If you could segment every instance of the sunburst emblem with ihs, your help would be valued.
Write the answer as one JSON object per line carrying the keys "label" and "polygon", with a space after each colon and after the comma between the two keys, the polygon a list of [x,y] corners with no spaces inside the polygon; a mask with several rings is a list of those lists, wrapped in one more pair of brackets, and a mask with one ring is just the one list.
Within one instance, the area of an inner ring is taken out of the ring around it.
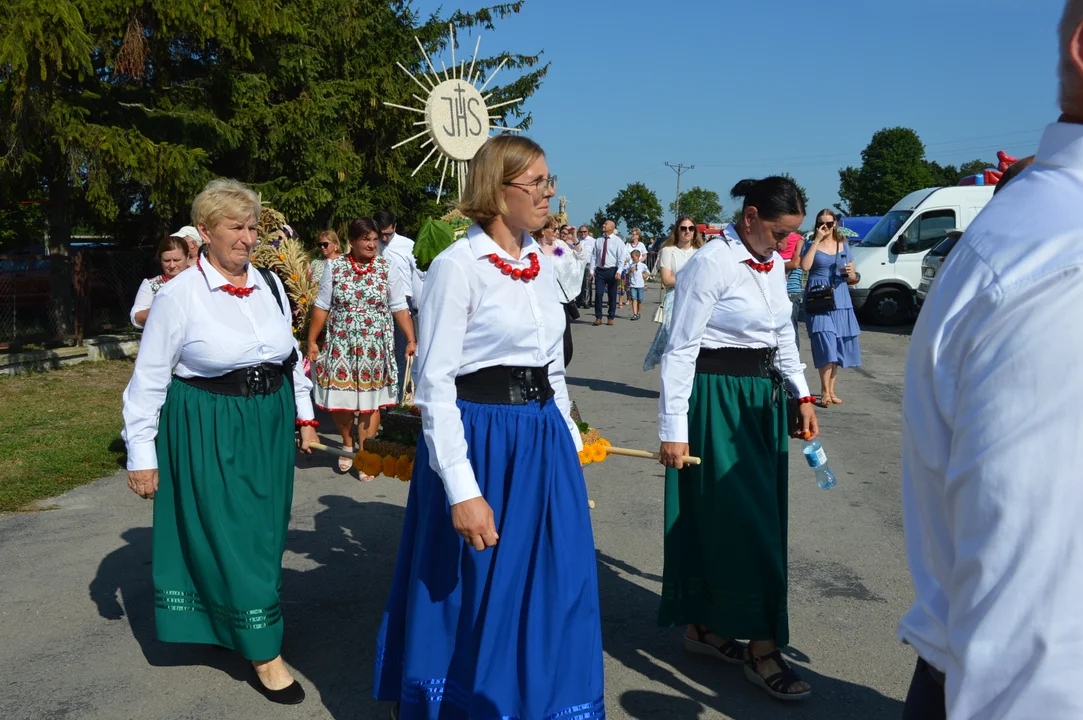
{"label": "sunburst emblem with ihs", "polygon": [[424,115],[424,119],[412,124],[425,128],[416,134],[394,145],[393,150],[426,137],[420,148],[432,147],[410,176],[416,175],[435,156],[435,166],[441,170],[437,201],[442,197],[449,170],[456,181],[461,195],[469,162],[488,138],[491,130],[519,132],[518,129],[493,125],[491,121],[500,121],[501,117],[488,112],[523,101],[519,98],[490,106],[486,104],[494,93],[484,94],[486,89],[508,61],[505,57],[479,88],[481,69],[475,70],[480,41],[479,36],[469,67],[464,59],[457,63],[455,55],[456,43],[454,25],[449,25],[449,45],[451,49],[451,65],[450,69],[441,61],[441,71],[437,71],[431,59],[418,38],[414,37],[429,69],[418,77],[400,63],[396,63],[423,92],[424,97],[415,93],[411,96],[420,103],[420,108],[385,102],[387,106]]}

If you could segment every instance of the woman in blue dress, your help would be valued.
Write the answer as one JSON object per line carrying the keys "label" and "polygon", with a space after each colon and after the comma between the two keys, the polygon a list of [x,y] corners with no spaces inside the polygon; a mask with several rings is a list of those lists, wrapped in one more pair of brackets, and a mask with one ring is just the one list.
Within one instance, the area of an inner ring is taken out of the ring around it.
{"label": "woman in blue dress", "polygon": [[[855,315],[847,283],[856,278],[849,247],[842,234],[833,211],[826,209],[817,214],[814,238],[806,242],[800,267],[807,272],[809,277],[805,292],[806,320],[814,362],[820,376],[821,388],[820,404],[824,407],[843,403],[834,391],[839,368],[855,367],[861,365],[861,353],[858,337],[861,331]],[[811,312],[808,301],[809,292],[826,286],[834,290],[834,310],[823,312]]]}
{"label": "woman in blue dress", "polygon": [[423,439],[419,440],[395,574],[379,635],[374,687],[376,699],[399,702],[393,715],[406,720],[600,720],[605,717],[599,604],[595,552],[584,478],[577,453],[583,445],[570,414],[563,349],[565,318],[554,264],[529,233],[544,225],[555,188],[541,148],[528,138],[504,134],[488,140],[471,162],[459,209],[476,224],[430,264],[420,307],[416,404],[422,411]]}

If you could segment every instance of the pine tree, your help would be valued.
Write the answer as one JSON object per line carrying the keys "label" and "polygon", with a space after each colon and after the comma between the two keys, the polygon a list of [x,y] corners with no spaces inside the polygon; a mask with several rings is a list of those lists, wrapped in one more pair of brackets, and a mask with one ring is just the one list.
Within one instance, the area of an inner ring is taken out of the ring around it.
{"label": "pine tree", "polygon": [[[444,213],[434,202],[436,178],[430,168],[410,177],[420,158],[414,145],[391,151],[391,145],[413,134],[410,114],[383,107],[383,99],[408,105],[413,86],[396,62],[418,73],[424,64],[415,34],[431,56],[445,49],[448,21],[458,28],[492,27],[499,19],[520,12],[522,1],[422,19],[402,0],[9,0],[0,12],[0,203],[40,197],[47,201],[50,234],[55,242],[65,242],[74,226],[92,228],[131,241],[153,239],[185,222],[191,198],[211,176],[227,176],[247,182],[306,235],[382,208],[392,209],[409,222]],[[494,90],[493,103],[532,95],[548,70],[537,55],[510,55],[506,66],[523,71],[517,79]],[[524,128],[531,122],[519,104],[495,111]],[[496,68],[502,57],[478,58],[481,70]]]}

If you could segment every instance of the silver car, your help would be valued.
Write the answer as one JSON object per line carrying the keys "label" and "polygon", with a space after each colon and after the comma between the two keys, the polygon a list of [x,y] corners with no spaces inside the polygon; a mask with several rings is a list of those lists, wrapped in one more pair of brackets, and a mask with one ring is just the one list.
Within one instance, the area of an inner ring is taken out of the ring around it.
{"label": "silver car", "polygon": [[921,279],[916,293],[918,304],[923,304],[930,290],[934,278],[946,259],[947,256],[964,232],[958,229],[953,229],[948,232],[948,236],[929,251],[922,261]]}

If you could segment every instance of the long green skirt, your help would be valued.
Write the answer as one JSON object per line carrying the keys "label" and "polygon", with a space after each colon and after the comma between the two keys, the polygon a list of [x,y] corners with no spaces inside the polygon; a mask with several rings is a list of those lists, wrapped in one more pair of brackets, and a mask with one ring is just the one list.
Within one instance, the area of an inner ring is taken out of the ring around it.
{"label": "long green skirt", "polygon": [[160,414],[158,438],[159,485],[154,504],[153,557],[157,635],[160,641],[214,644],[234,649],[255,662],[278,657],[284,633],[279,601],[282,573],[281,565],[293,496],[295,401],[288,381],[274,394],[247,398],[224,396],[197,389],[173,379]]}
{"label": "long green skirt", "polygon": [[774,639],[780,647],[788,643],[787,576],[788,440],[785,394],[780,388],[773,402],[774,386],[769,379],[696,373],[688,413],[690,454],[702,458],[702,465],[667,470],[665,486],[665,530],[663,586],[659,625],[666,627],[688,624],[702,624],[721,637],[762,640]]}

